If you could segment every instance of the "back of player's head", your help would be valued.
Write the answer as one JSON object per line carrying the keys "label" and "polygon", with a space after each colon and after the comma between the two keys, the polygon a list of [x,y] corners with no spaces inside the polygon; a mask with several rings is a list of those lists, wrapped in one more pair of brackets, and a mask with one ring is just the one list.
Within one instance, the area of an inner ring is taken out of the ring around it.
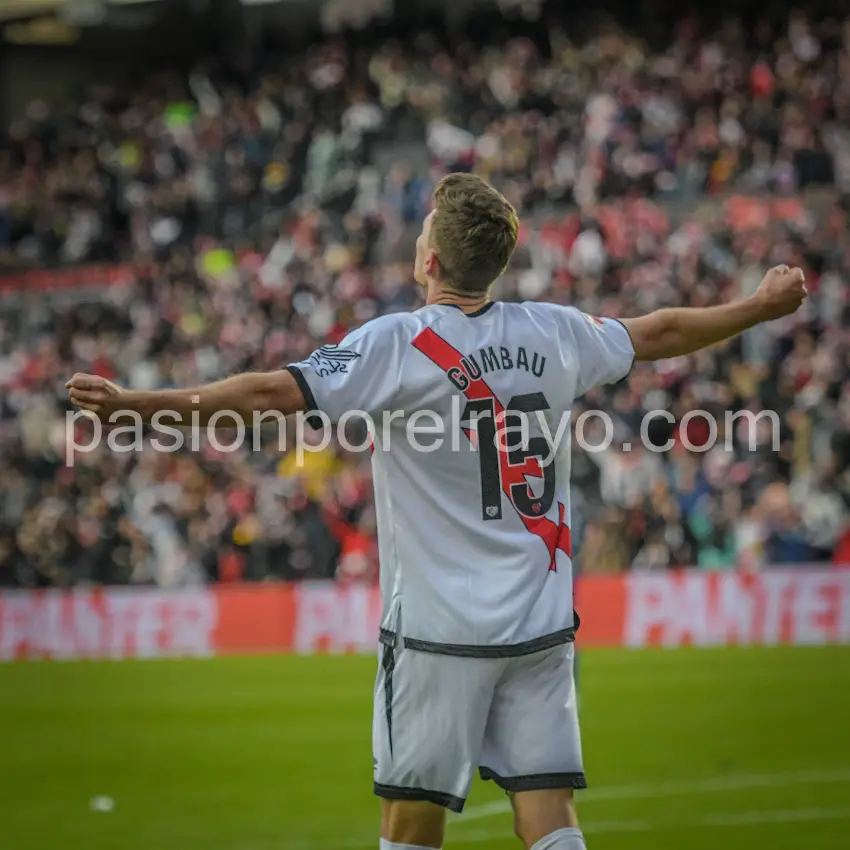
{"label": "back of player's head", "polygon": [[438,258],[444,282],[461,292],[473,294],[486,292],[490,286],[505,270],[515,249],[518,235],[518,218],[515,210],[505,197],[481,179],[471,174],[458,173],[448,175],[440,181],[435,190],[435,211],[431,227],[430,240]]}

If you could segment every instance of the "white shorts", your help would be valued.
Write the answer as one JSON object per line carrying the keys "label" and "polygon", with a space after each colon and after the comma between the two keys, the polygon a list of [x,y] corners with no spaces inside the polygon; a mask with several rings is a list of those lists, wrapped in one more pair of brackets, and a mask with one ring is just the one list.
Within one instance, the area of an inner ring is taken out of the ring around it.
{"label": "white shorts", "polygon": [[568,643],[525,656],[502,658],[470,658],[428,653],[402,647],[394,638],[382,637],[379,669],[375,690],[373,725],[374,790],[378,796],[390,799],[430,801],[456,812],[462,811],[477,767],[483,779],[491,779],[508,792],[555,788],[585,788],[573,673],[574,644]]}

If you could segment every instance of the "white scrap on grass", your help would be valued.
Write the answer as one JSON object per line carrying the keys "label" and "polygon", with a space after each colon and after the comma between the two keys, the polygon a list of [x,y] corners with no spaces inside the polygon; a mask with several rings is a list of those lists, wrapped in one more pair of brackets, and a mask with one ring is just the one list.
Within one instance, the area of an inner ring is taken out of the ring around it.
{"label": "white scrap on grass", "polygon": [[89,807],[92,812],[111,812],[115,807],[115,803],[114,799],[108,796],[95,796],[90,800]]}

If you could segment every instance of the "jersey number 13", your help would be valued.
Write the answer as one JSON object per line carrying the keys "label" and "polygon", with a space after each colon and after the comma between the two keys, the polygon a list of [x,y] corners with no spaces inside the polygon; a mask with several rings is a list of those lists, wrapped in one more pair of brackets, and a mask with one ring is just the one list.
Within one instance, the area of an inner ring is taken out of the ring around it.
{"label": "jersey number 13", "polygon": [[[513,396],[504,409],[494,396],[470,400],[464,410],[461,423],[470,439],[473,430],[477,431],[477,445],[479,457],[483,521],[502,520],[502,494],[506,495],[518,513],[527,517],[542,517],[551,508],[555,494],[555,467],[551,457],[545,465],[540,461],[549,457],[551,447],[544,436],[528,436],[532,415],[550,410],[543,392],[535,392]],[[536,497],[525,478],[526,474],[543,479],[542,493]]]}

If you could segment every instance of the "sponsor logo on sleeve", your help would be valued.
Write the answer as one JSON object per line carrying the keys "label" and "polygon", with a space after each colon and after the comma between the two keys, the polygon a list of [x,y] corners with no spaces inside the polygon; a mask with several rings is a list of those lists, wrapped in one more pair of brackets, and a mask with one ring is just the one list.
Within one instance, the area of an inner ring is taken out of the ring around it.
{"label": "sponsor logo on sleeve", "polygon": [[582,313],[586,320],[593,325],[600,327],[604,326],[604,322],[602,318],[584,313]]}
{"label": "sponsor logo on sleeve", "polygon": [[323,377],[339,373],[347,373],[352,364],[361,358],[360,354],[349,349],[343,349],[336,345],[325,345],[313,353],[310,358],[313,364],[316,376]]}

